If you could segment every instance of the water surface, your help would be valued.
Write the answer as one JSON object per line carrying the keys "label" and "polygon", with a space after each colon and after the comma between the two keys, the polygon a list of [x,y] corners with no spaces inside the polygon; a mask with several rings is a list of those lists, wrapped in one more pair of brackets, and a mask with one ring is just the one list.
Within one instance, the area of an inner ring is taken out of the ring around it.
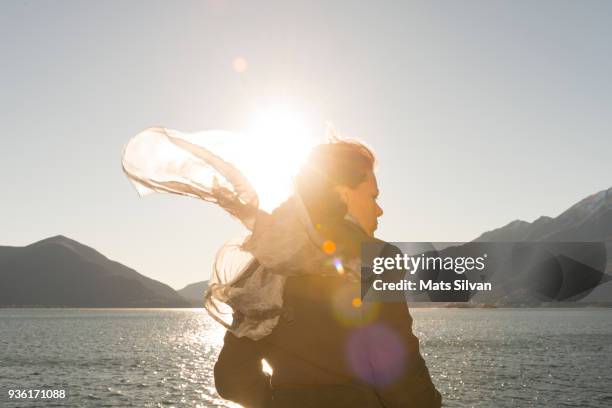
{"label": "water surface", "polygon": [[[45,407],[49,406],[182,407],[237,407],[220,399],[213,388],[212,368],[222,343],[223,331],[200,309],[0,309],[0,406]],[[612,406],[612,309],[412,309],[416,332],[421,340],[421,347],[435,384],[443,395],[445,407],[474,407],[556,406],[597,407]],[[65,389],[68,397],[64,400],[53,400],[18,402],[8,400],[8,389]]]}

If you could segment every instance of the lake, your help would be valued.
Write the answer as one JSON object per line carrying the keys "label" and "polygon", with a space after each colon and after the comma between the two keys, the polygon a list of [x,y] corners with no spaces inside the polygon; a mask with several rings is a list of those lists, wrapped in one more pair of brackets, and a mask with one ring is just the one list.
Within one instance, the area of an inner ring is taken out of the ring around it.
{"label": "lake", "polygon": [[[221,345],[224,332],[202,309],[0,309],[0,406],[31,407],[65,406],[92,407],[104,406],[169,407],[237,407],[220,399],[214,389],[212,369]],[[597,407],[612,406],[612,309],[546,309],[410,309],[415,321],[414,330],[421,341],[421,348],[435,384],[443,395],[444,405],[450,407],[515,407],[548,406]],[[9,389],[65,390],[65,399],[56,399],[20,401],[8,398]]]}

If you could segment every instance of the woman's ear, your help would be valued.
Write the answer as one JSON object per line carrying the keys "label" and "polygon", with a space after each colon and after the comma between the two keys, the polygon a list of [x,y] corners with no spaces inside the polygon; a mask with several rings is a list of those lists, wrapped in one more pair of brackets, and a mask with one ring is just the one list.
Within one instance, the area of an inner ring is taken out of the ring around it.
{"label": "woman's ear", "polygon": [[338,185],[334,187],[334,191],[336,191],[339,195],[342,201],[346,204],[348,204],[349,196],[349,188],[346,186]]}

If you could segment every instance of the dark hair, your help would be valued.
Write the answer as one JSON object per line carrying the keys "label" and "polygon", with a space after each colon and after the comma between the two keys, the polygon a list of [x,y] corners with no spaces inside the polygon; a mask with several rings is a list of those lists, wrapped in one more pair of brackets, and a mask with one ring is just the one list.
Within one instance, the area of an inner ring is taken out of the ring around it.
{"label": "dark hair", "polygon": [[341,219],[347,214],[347,207],[333,187],[340,185],[354,188],[365,180],[369,172],[373,171],[375,164],[375,157],[372,151],[362,143],[352,140],[340,140],[316,146],[310,153],[295,179],[297,191],[304,203],[313,223],[317,224],[332,219]]}

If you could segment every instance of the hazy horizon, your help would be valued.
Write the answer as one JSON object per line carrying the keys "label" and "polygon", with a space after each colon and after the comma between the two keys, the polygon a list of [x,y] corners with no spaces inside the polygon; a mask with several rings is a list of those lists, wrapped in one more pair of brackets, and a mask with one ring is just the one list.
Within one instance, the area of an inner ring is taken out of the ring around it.
{"label": "hazy horizon", "polygon": [[[6,133],[1,139],[0,180],[5,184],[0,222],[0,245],[25,245],[59,234],[70,237],[143,274],[178,289],[208,278],[215,250],[242,230],[238,222],[210,203],[163,193],[141,199],[120,169],[121,148],[140,130],[158,124],[186,131],[213,129],[243,130],[257,109],[280,104],[304,116],[314,139],[323,140],[325,120],[332,120],[341,135],[365,140],[377,153],[380,203],[385,212],[376,236],[389,241],[467,241],[518,218],[531,222],[542,215],[554,217],[588,195],[612,187],[612,122],[612,83],[608,80],[612,67],[612,3],[563,1],[381,2],[368,5],[351,2],[233,2],[218,0],[163,2],[3,2],[0,6],[2,60],[0,105]],[[246,70],[238,73],[233,65],[237,57],[246,60]]]}

